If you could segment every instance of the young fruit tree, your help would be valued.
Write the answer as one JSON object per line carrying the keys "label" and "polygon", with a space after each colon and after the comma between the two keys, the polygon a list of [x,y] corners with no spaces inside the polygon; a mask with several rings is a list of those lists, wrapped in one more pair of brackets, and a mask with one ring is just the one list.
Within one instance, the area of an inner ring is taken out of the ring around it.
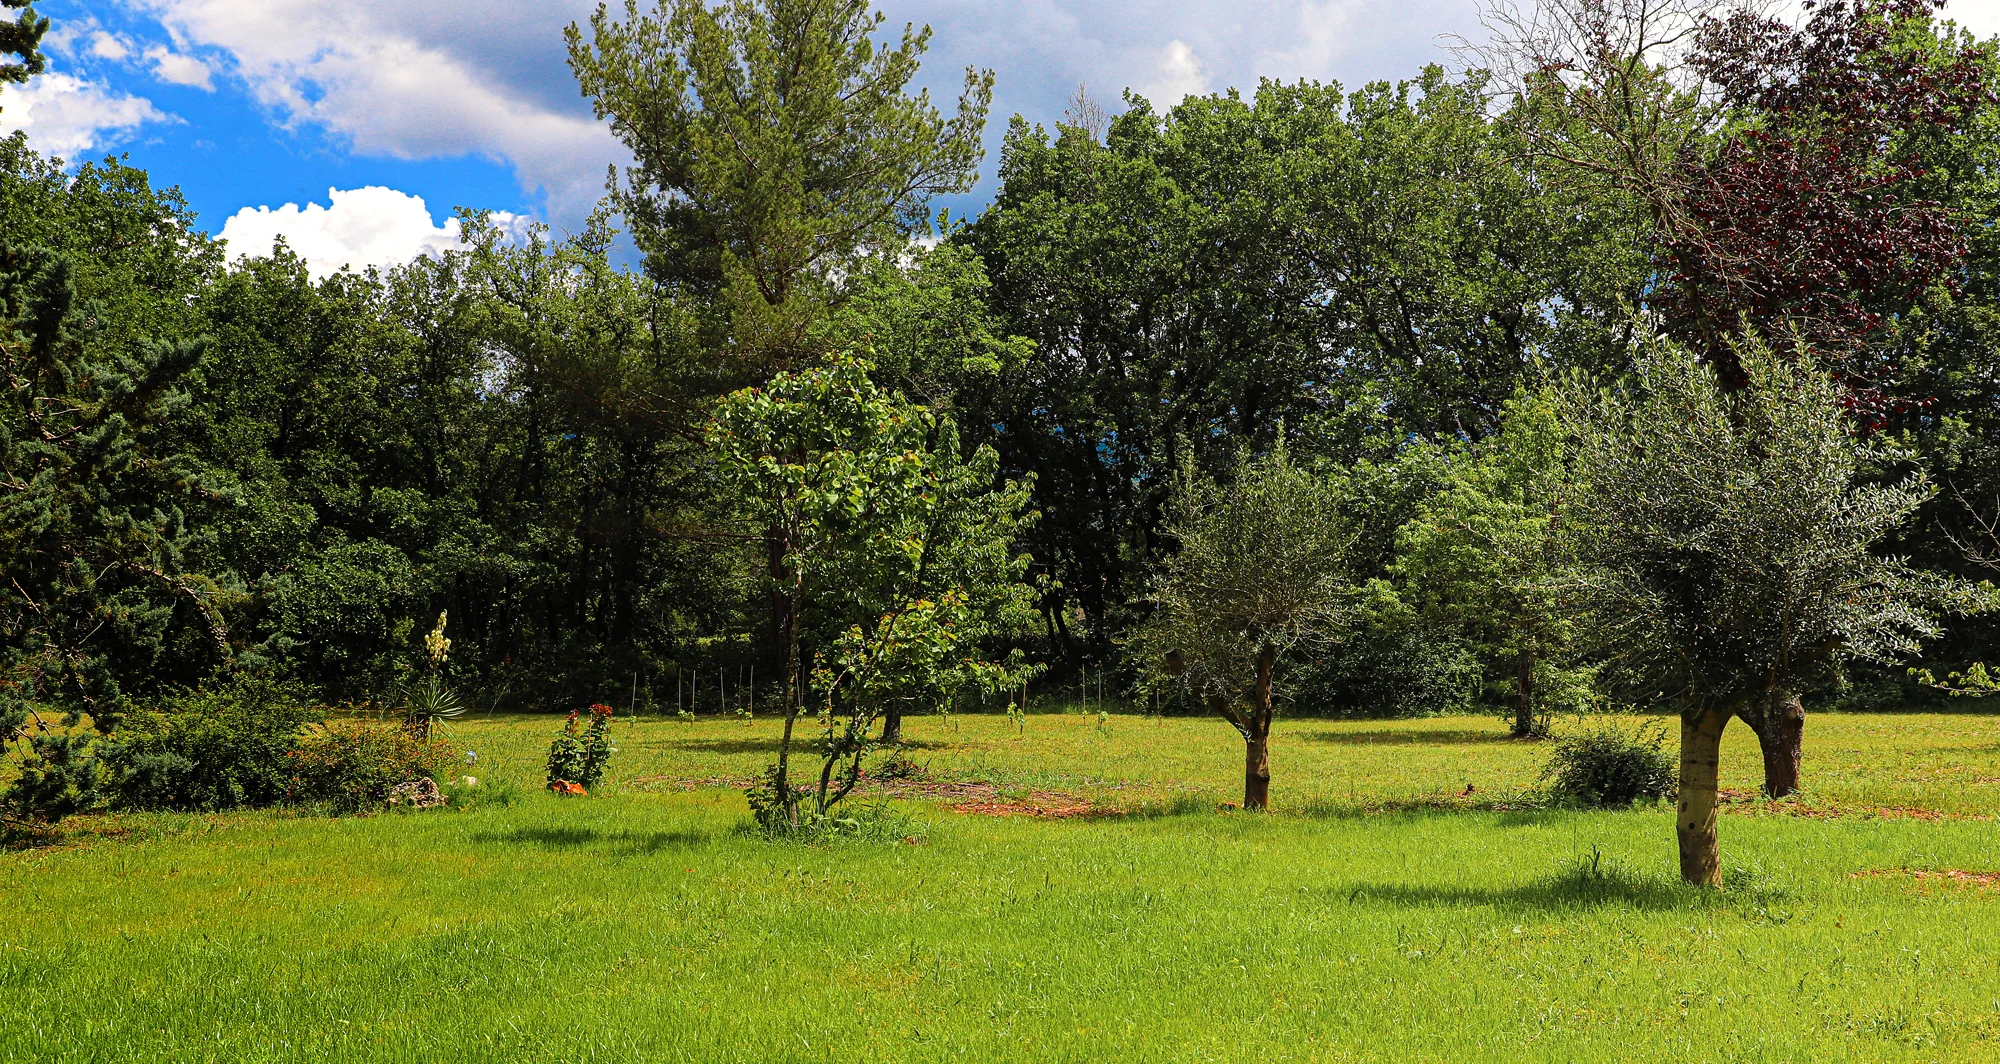
{"label": "young fruit tree", "polygon": [[1875,551],[1933,492],[1920,473],[1890,485],[1863,482],[1856,467],[1872,453],[1840,406],[1841,389],[1803,350],[1781,357],[1756,340],[1736,344],[1745,386],[1727,388],[1711,366],[1678,344],[1652,337],[1641,340],[1630,381],[1602,392],[1574,383],[1561,394],[1573,437],[1578,484],[1568,508],[1576,533],[1578,566],[1572,577],[1590,643],[1680,707],[1682,721],[1677,829],[1682,876],[1693,885],[1717,885],[1721,875],[1715,808],[1720,739],[1731,717],[1741,718],[1756,734],[1765,755],[1767,792],[1781,796],[1796,787],[1799,764],[1784,753],[1798,748],[1805,720],[1800,691],[1829,678],[1844,660],[1892,661],[1937,632],[1940,610],[1973,608],[1982,592],[1971,585],[1919,571]]}
{"label": "young fruit tree", "polygon": [[[823,824],[860,781],[864,756],[879,744],[870,734],[877,721],[887,724],[906,712],[944,708],[958,691],[980,690],[998,693],[1014,689],[1031,676],[1017,649],[1006,663],[987,660],[979,643],[996,629],[994,611],[989,608],[993,589],[954,587],[935,598],[924,597],[901,603],[867,625],[855,624],[817,655],[812,686],[819,696],[822,766],[803,819]],[[1009,605],[1025,613],[1026,596],[1008,593]]]}
{"label": "young fruit tree", "polygon": [[[875,723],[892,724],[911,708],[940,708],[969,683],[1008,690],[1019,672],[983,661],[981,641],[1029,617],[1029,589],[1019,581],[1029,561],[1011,548],[1025,520],[1027,489],[1018,483],[997,483],[998,458],[989,448],[963,459],[952,423],[877,386],[869,377],[869,362],[838,356],[813,369],[776,375],[766,387],[737,391],[721,401],[708,435],[723,481],[735,494],[754,539],[776,530],[787,545],[772,586],[790,623],[780,635],[786,717],[777,760],[751,799],[767,830],[807,827],[852,789]],[[810,617],[824,634],[813,686],[822,696],[823,761],[818,788],[809,791],[792,783],[791,757],[801,709],[802,620]],[[802,821],[801,804],[810,793],[815,802]]]}
{"label": "young fruit tree", "polygon": [[1570,624],[1560,593],[1567,560],[1561,509],[1568,482],[1562,426],[1551,397],[1521,393],[1504,405],[1500,432],[1455,456],[1440,492],[1398,531],[1395,570],[1406,586],[1406,597],[1430,617],[1476,635],[1491,657],[1505,662],[1513,690],[1512,734],[1519,739],[1546,734],[1553,685],[1550,681],[1573,678],[1560,668],[1570,637]]}
{"label": "young fruit tree", "polygon": [[1143,667],[1172,674],[1239,732],[1245,744],[1245,810],[1268,807],[1274,674],[1287,652],[1306,644],[1330,640],[1342,627],[1355,593],[1348,560],[1357,537],[1343,511],[1341,483],[1293,464],[1281,437],[1275,450],[1257,458],[1239,455],[1230,483],[1218,484],[1184,465],[1177,478],[1164,531],[1179,546],[1155,581],[1151,597],[1154,613],[1132,638]]}

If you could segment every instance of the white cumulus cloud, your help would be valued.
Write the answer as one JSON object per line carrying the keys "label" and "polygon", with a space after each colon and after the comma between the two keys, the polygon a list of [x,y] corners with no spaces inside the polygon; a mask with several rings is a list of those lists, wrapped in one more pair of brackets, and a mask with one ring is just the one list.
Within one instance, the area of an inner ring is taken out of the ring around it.
{"label": "white cumulus cloud", "polygon": [[126,59],[132,52],[131,46],[121,38],[109,32],[99,30],[91,33],[89,53],[96,57],[116,61]]}
{"label": "white cumulus cloud", "polygon": [[512,165],[523,188],[545,190],[552,214],[579,218],[597,200],[607,165],[627,158],[623,149],[577,95],[562,58],[561,26],[595,6],[575,0],[495,0],[480,4],[411,4],[404,0],[142,0],[178,42],[227,55],[229,69],[288,124],[314,124],[345,137],[360,154],[416,159],[477,155]]}
{"label": "white cumulus cloud", "polygon": [[1175,106],[1186,96],[1205,94],[1209,88],[1209,79],[1199,58],[1185,42],[1176,39],[1169,42],[1160,52],[1149,82],[1140,87],[1140,93],[1162,108]]}
{"label": "white cumulus cloud", "polygon": [[173,84],[212,91],[212,72],[208,64],[196,57],[172,51],[163,46],[155,46],[148,49],[145,54],[147,59],[152,62],[155,75],[161,80]]}
{"label": "white cumulus cloud", "polygon": [[104,85],[53,70],[0,94],[0,135],[25,130],[32,145],[43,154],[68,158],[119,143],[146,123],[180,121],[143,98],[121,94]]}
{"label": "white cumulus cloud", "polygon": [[329,189],[329,205],[288,203],[279,208],[245,207],[227,220],[220,234],[233,256],[268,256],[280,236],[306,263],[314,279],[327,277],[347,266],[357,270],[400,265],[425,254],[445,251],[461,246],[459,221],[453,217],[435,225],[423,199],[386,187],[370,186],[351,190]]}

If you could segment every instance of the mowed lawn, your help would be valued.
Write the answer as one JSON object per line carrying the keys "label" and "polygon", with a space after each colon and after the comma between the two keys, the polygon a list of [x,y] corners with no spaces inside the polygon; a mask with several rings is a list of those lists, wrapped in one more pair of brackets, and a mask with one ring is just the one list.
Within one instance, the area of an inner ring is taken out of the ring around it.
{"label": "mowed lawn", "polygon": [[[750,776],[769,758],[774,722],[620,720],[614,783],[583,799],[534,792],[552,716],[463,721],[452,732],[488,780],[512,779],[527,791],[510,807],[337,819],[270,813],[102,818],[59,845],[0,855],[0,1060],[49,1061],[1921,1061],[2000,1060],[2000,887],[1974,878],[2000,869],[2000,720],[1979,715],[1817,716],[1808,723],[1807,797],[1793,804],[1733,803],[1721,826],[1730,889],[1700,894],[1675,885],[1671,815],[1660,809],[1602,814],[1540,809],[1525,801],[1547,748],[1508,741],[1488,717],[1376,722],[1280,721],[1274,745],[1274,813],[1217,812],[1240,795],[1241,743],[1220,721],[1055,715],[912,720],[913,757],[934,782],[898,804],[923,825],[913,841],[775,845],[744,833],[744,799],[722,782]],[[1754,741],[1738,724],[1725,741],[1725,786],[1749,793],[1760,778]],[[1061,818],[953,811],[970,800],[982,809],[1093,808],[1131,813]]]}

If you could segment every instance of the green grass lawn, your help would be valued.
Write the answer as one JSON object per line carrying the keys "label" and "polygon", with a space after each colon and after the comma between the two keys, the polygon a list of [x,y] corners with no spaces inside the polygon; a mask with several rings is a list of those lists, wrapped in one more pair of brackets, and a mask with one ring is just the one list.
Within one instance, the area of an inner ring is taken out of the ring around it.
{"label": "green grass lawn", "polygon": [[[924,824],[919,841],[769,844],[745,833],[742,796],[713,782],[752,775],[770,755],[771,721],[620,721],[616,783],[583,800],[526,792],[514,806],[337,820],[276,813],[106,818],[85,824],[64,844],[0,854],[0,1060],[621,1061],[1986,1061],[2000,1058],[2000,889],[1908,872],[2000,872],[2000,720],[1973,715],[1817,716],[1808,723],[1807,797],[1796,803],[1736,802],[1721,824],[1731,888],[1704,894],[1677,887],[1667,812],[1588,813],[1521,808],[1546,749],[1504,740],[1498,721],[1280,722],[1274,745],[1274,814],[1215,813],[1214,802],[1238,798],[1242,746],[1220,721],[1043,715],[1017,732],[999,716],[912,721],[913,755],[935,779],[1029,806],[1054,791],[1109,809],[1157,810],[1167,798],[1194,812],[1054,819],[958,814],[951,792],[901,806]],[[532,785],[553,717],[463,721],[452,738],[480,754],[480,775]],[[1754,741],[1738,726],[1725,741],[1725,786],[1750,791],[1760,778]]]}

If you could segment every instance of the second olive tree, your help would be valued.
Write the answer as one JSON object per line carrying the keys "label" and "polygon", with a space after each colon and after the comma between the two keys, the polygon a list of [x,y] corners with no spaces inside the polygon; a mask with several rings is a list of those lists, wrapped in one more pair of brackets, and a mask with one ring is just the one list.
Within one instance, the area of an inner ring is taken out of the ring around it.
{"label": "second olive tree", "polygon": [[1857,473],[1868,448],[1841,407],[1838,387],[1801,349],[1788,359],[1753,341],[1736,347],[1748,386],[1725,389],[1711,366],[1680,346],[1657,339],[1641,341],[1633,379],[1613,391],[1571,387],[1563,398],[1574,441],[1578,483],[1570,505],[1580,562],[1572,588],[1585,610],[1593,646],[1680,707],[1682,722],[1677,832],[1683,878],[1701,886],[1721,882],[1715,807],[1720,738],[1731,717],[1741,717],[1758,736],[1765,756],[1767,792],[1780,796],[1797,786],[1799,764],[1789,755],[1805,722],[1801,692],[1829,678],[1844,659],[1891,661],[1938,631],[1939,610],[1974,605],[1975,589],[1912,568],[1876,550],[1933,492],[1919,474],[1892,484],[1865,483]]}
{"label": "second olive tree", "polygon": [[1288,651],[1335,636],[1356,594],[1348,560],[1357,536],[1342,511],[1343,494],[1339,482],[1294,464],[1281,440],[1273,451],[1262,457],[1239,456],[1230,481],[1220,484],[1184,467],[1177,479],[1165,533],[1179,545],[1156,580],[1151,598],[1155,613],[1132,640],[1144,667],[1178,677],[1211,710],[1230,722],[1246,742],[1244,809],[1262,809],[1268,806],[1275,672]]}

